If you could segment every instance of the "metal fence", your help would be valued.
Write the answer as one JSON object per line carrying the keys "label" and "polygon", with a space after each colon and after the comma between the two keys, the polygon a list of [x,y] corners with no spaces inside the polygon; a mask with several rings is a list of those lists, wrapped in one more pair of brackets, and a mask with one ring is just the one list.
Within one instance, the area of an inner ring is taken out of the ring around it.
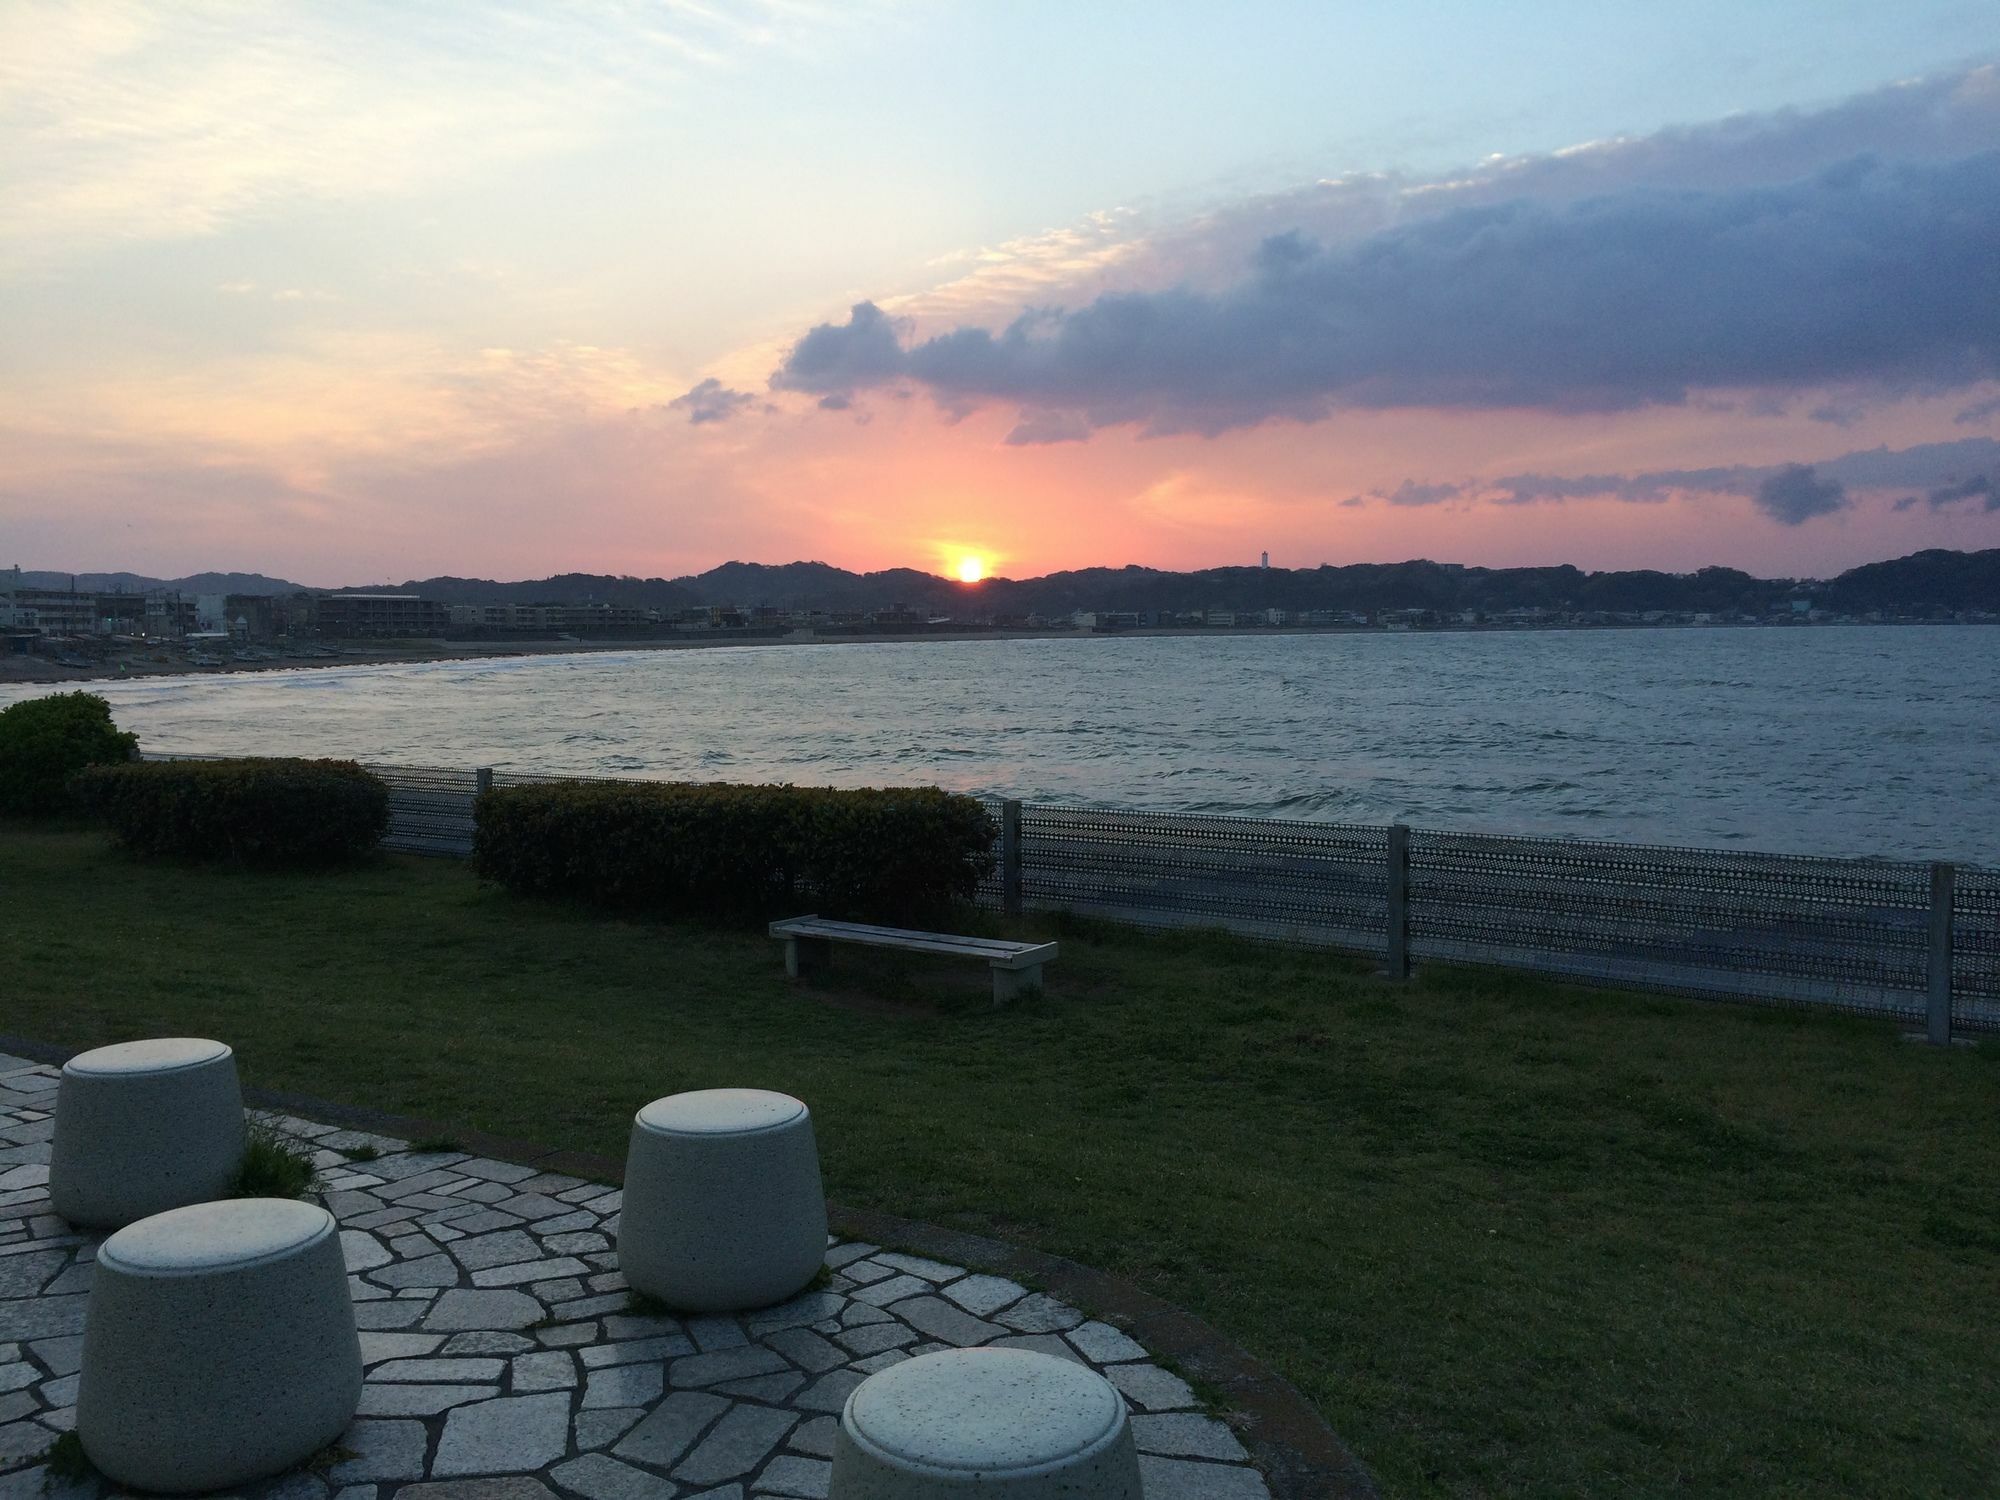
{"label": "metal fence", "polygon": [[1922,1017],[1929,983],[1930,871],[1925,865],[1411,831],[1409,945],[1412,957],[1489,963],[1644,987],[1813,1003]]}
{"label": "metal fence", "polygon": [[1939,1039],[1947,1029],[2000,1031],[2000,872],[1958,868],[1938,899],[1939,867],[1915,862],[1824,858],[1269,820],[1155,815],[995,803],[1005,839],[1002,866],[981,890],[982,903],[1005,910],[1064,910],[1148,925],[1218,927],[1246,935],[1378,954],[1393,977],[1422,960],[1483,964],[1619,985],[1715,997],[1830,1007],[1922,1023]]}
{"label": "metal fence", "polygon": [[[1347,950],[1380,958],[1390,975],[1406,975],[1413,960],[1502,966],[1581,980],[1715,997],[1827,1007],[1921,1023],[1937,1041],[1956,1031],[2000,1031],[2000,871],[1909,862],[1807,857],[1246,818],[1121,812],[987,800],[1001,834],[998,863],[977,896],[992,911],[1061,911],[1159,927],[1217,928],[1262,939]],[[481,789],[570,779],[496,771],[370,766],[391,788],[390,848],[461,857],[472,850],[474,797]]]}

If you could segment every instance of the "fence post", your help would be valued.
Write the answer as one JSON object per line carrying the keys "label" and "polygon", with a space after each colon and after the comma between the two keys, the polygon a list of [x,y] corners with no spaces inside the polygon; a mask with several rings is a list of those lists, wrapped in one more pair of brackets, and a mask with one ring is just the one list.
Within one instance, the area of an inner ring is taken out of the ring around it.
{"label": "fence post", "polygon": [[1946,862],[1934,862],[1930,868],[1930,895],[1927,1003],[1927,1039],[1932,1045],[1946,1046],[1950,1045],[1953,977],[1953,914],[1955,890],[1955,866]]}
{"label": "fence post", "polygon": [[480,767],[475,772],[475,794],[482,794],[492,790],[494,774],[493,769],[489,767]]}
{"label": "fence post", "polygon": [[1391,980],[1406,980],[1409,976],[1408,872],[1409,868],[1409,827],[1396,822],[1388,828],[1387,867],[1387,924],[1385,954],[1385,971]]}
{"label": "fence post", "polygon": [[1002,802],[1001,831],[1001,876],[1003,913],[1010,917],[1020,916],[1022,909],[1021,804],[1019,800],[1009,799]]}

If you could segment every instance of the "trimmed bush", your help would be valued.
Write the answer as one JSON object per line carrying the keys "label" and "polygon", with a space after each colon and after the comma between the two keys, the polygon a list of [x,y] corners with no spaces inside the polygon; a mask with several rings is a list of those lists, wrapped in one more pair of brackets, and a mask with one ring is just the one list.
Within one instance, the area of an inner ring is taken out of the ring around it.
{"label": "trimmed bush", "polygon": [[92,768],[80,773],[73,784],[79,801],[106,822],[119,843],[140,854],[231,859],[258,866],[324,865],[356,857],[374,849],[388,826],[387,785],[353,762],[293,759],[232,759],[205,761],[165,761]]}
{"label": "trimmed bush", "polygon": [[994,825],[977,799],[932,788],[844,790],[784,786],[560,783],[489,791],[476,804],[475,854],[480,873],[517,893],[577,899],[614,908],[666,914],[795,914],[809,909],[828,916],[892,922],[935,918],[971,895],[993,864]]}
{"label": "trimmed bush", "polygon": [[105,698],[76,691],[25,700],[0,711],[0,814],[37,816],[65,812],[75,806],[68,785],[74,774],[91,765],[126,763],[137,750],[136,736],[117,730]]}

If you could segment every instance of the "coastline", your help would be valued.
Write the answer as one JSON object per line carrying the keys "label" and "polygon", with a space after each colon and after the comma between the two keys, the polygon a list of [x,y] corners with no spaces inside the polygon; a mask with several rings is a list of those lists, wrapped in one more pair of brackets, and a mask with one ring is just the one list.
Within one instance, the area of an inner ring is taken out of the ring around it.
{"label": "coastline", "polygon": [[1104,630],[1071,627],[1026,630],[902,631],[820,634],[808,629],[742,638],[520,640],[516,641],[391,641],[339,645],[336,655],[286,656],[203,665],[168,656],[165,644],[140,646],[88,666],[65,666],[40,656],[0,655],[0,687],[41,684],[62,685],[156,677],[179,677],[538,656],[796,646],[827,646],[1029,640],[1107,640],[1120,638],[1499,633],[1513,634],[1564,631],[1800,629],[1953,623],[1921,620],[1829,620],[1774,623],[1719,621],[1697,624],[1680,622],[1439,624],[1409,630],[1360,625],[1139,627]]}
{"label": "coastline", "polygon": [[333,656],[276,656],[272,659],[202,665],[165,657],[162,648],[149,648],[85,667],[69,667],[37,656],[0,656],[0,686],[44,683],[57,685],[157,677],[182,677],[541,656],[714,649],[737,649],[782,645],[838,645],[910,642],[1090,638],[1089,630],[1066,629],[1029,631],[889,632],[828,636],[805,630],[740,639],[680,639],[381,642],[344,645]]}

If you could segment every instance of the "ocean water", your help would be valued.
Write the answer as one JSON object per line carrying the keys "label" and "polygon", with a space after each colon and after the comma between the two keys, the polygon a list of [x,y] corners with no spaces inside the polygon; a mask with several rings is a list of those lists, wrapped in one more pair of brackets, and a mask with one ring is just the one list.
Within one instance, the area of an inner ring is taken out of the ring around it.
{"label": "ocean water", "polygon": [[[2000,629],[1896,627],[1159,637],[819,645],[625,652],[133,680],[95,685],[149,751],[343,755],[385,764],[500,767],[524,771],[855,786],[921,783],[1070,804],[1589,837],[1676,844],[2000,864]],[[0,689],[0,702],[45,690]]]}

